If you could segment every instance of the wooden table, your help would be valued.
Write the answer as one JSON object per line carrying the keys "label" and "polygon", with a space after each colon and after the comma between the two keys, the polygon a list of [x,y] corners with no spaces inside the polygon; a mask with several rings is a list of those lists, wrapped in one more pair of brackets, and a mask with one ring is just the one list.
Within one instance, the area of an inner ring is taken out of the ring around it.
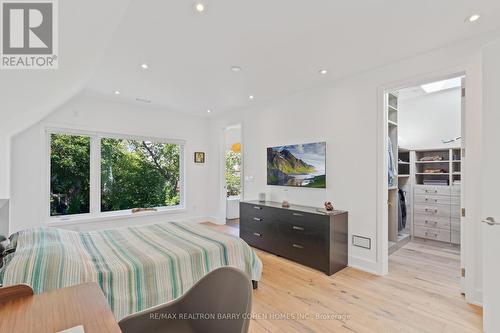
{"label": "wooden table", "polygon": [[0,305],[0,333],[20,332],[25,333],[56,333],[82,324],[86,333],[101,333],[105,332],[116,333],[122,332],[115,319],[99,286],[95,283],[87,283],[31,296],[23,297]]}

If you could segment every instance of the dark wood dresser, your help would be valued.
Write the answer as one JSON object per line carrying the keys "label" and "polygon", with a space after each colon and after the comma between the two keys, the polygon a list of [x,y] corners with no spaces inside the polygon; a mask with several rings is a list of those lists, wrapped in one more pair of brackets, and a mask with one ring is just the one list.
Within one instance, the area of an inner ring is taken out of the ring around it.
{"label": "dark wood dresser", "polygon": [[348,213],[344,211],[335,211],[330,214],[323,213],[312,207],[292,205],[288,208],[281,207],[281,203],[273,202],[246,201],[240,203],[240,237],[252,246],[272,253],[324,272],[331,275],[347,266],[348,254]]}

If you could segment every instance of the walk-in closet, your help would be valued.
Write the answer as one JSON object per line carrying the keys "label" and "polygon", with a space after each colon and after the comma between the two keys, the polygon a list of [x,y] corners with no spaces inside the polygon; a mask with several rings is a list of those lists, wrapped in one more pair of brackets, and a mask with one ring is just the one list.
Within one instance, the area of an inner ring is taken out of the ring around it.
{"label": "walk-in closet", "polygon": [[410,242],[424,242],[436,245],[437,249],[458,251],[460,256],[462,201],[462,172],[464,162],[462,144],[462,118],[465,95],[465,77],[456,77],[389,92],[385,94],[385,110],[387,114],[387,130],[388,200],[387,204],[388,214],[388,250],[390,256],[403,249]]}

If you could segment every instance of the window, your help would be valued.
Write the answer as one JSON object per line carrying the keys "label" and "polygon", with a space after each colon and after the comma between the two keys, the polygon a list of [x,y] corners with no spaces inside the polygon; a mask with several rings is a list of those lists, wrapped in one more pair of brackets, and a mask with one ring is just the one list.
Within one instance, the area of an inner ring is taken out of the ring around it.
{"label": "window", "polygon": [[102,138],[101,143],[101,211],[112,211],[130,209],[139,207],[143,208],[167,206],[176,206],[180,204],[179,172],[180,150],[179,145],[173,144],[157,143],[146,141],[106,138]]}
{"label": "window", "polygon": [[90,213],[90,138],[85,136],[70,135],[62,134],[52,134],[50,141],[51,148],[50,163],[51,167],[50,176],[50,216],[77,214],[86,213]]}
{"label": "window", "polygon": [[80,214],[98,215],[102,213],[110,214],[114,212],[130,210],[136,208],[151,208],[168,209],[182,207],[182,179],[183,143],[160,139],[148,139],[92,133],[93,134],[58,131],[49,132],[50,160],[50,216],[64,216]]}

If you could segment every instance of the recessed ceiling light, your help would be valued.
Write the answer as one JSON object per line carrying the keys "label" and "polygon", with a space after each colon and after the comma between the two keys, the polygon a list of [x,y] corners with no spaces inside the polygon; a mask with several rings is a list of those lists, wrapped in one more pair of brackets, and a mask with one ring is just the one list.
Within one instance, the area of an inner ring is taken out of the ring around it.
{"label": "recessed ceiling light", "polygon": [[328,73],[328,70],[324,69],[322,69],[318,72],[323,75],[324,75]]}
{"label": "recessed ceiling light", "polygon": [[252,100],[256,97],[253,95],[249,95],[249,99]]}
{"label": "recessed ceiling light", "polygon": [[136,101],[144,103],[149,103],[147,104],[151,103],[151,100],[144,98],[136,98]]}
{"label": "recessed ceiling light", "polygon": [[141,63],[141,68],[146,69],[150,68],[149,67],[148,64],[144,63],[142,65]]}
{"label": "recessed ceiling light", "polygon": [[231,69],[233,72],[239,72],[243,69],[239,66],[232,66]]}
{"label": "recessed ceiling light", "polygon": [[474,14],[466,18],[466,22],[472,23],[477,21],[479,20],[481,16],[478,14]]}
{"label": "recessed ceiling light", "polygon": [[200,12],[200,13],[204,11],[205,9],[205,7],[203,3],[196,3],[195,7],[196,11]]}
{"label": "recessed ceiling light", "polygon": [[119,95],[120,93],[121,92],[117,90],[115,91],[114,92],[115,95]]}
{"label": "recessed ceiling light", "polygon": [[211,110],[209,109],[206,110],[207,113],[211,113]]}

